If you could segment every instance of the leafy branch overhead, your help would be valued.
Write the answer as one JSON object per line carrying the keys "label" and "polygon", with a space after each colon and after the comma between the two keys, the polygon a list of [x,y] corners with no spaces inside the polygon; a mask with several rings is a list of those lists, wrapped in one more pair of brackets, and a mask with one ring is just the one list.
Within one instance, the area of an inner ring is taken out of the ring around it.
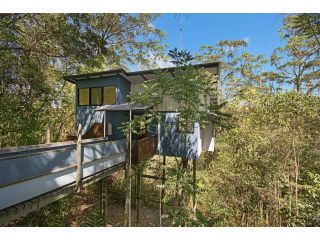
{"label": "leafy branch overhead", "polygon": [[190,62],[194,59],[188,51],[179,51],[175,49],[169,52],[173,63],[178,63],[179,67],[165,71],[159,70],[155,72],[155,79],[143,83],[141,92],[136,93],[132,93],[130,97],[131,101],[147,105],[157,105],[164,99],[171,99],[178,104],[177,108],[178,108],[182,119],[187,125],[187,122],[198,122],[203,128],[211,122],[216,123],[221,122],[221,119],[226,117],[229,115],[221,112],[222,105],[217,105],[210,102],[210,97],[217,96],[218,92],[217,91],[218,76],[212,74],[200,68],[190,65]]}

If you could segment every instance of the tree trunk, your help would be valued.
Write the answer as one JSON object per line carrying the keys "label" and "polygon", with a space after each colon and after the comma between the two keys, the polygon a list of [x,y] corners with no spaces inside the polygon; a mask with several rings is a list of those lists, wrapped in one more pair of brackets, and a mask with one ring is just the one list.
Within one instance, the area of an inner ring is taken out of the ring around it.
{"label": "tree trunk", "polygon": [[295,165],[295,215],[297,218],[299,214],[298,203],[298,186],[299,170],[299,159],[297,155],[296,146],[295,138],[293,137],[292,141],[294,157]]}

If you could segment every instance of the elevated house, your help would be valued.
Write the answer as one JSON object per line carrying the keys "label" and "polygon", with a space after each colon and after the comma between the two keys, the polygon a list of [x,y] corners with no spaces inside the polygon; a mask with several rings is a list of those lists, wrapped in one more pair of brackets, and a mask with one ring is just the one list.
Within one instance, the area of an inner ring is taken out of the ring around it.
{"label": "elevated house", "polygon": [[[118,140],[126,138],[119,128],[123,122],[128,122],[131,117],[135,117],[155,106],[141,106],[129,102],[128,95],[132,92],[138,92],[142,90],[141,85],[144,81],[151,80],[155,78],[154,70],[128,72],[120,68],[118,69],[101,72],[96,72],[78,75],[66,76],[64,79],[76,85],[76,122],[83,125],[82,133],[85,138],[96,137],[106,137],[110,140]],[[186,133],[189,151],[187,156],[191,159],[197,159],[203,151],[214,151],[214,135],[213,126],[210,125],[203,129],[196,123],[192,123],[183,131],[178,124],[179,112],[178,105],[172,99],[165,97],[161,103],[156,106],[162,116],[160,129],[157,129],[157,123],[152,124],[148,128],[143,136],[133,136],[133,140],[139,140],[133,150],[133,160],[138,161],[151,156],[157,145],[157,139],[160,139],[160,155],[182,157],[182,135]],[[219,62],[195,65],[206,70],[215,75],[219,75]],[[173,73],[175,68],[165,68],[164,70],[168,73],[168,77],[174,77]],[[202,101],[217,101],[217,96],[210,96]],[[160,137],[155,136],[160,132]]]}
{"label": "elevated house", "polygon": [[[146,160],[154,155],[158,148],[161,155],[182,157],[186,155],[184,144],[187,138],[188,159],[196,160],[203,151],[214,151],[214,143],[213,126],[208,126],[203,129],[196,123],[189,123],[187,129],[179,127],[179,106],[172,99],[166,98],[156,106],[142,106],[128,101],[128,94],[141,91],[141,84],[145,81],[151,80],[155,78],[154,70],[131,72],[127,72],[122,69],[113,70],[65,77],[64,79],[76,85],[76,122],[83,126],[82,133],[78,135],[77,141],[70,141],[0,149],[0,213],[0,225],[28,213],[68,195],[84,186],[103,180],[113,172],[121,170],[126,166],[126,170],[130,169],[131,165]],[[155,107],[160,111],[161,117],[160,123],[151,123],[144,131],[144,135],[132,136],[129,141],[119,128],[124,123]],[[219,63],[210,63],[197,65],[214,74],[219,74]],[[166,73],[170,78],[174,77],[174,68],[166,68]],[[202,97],[203,101],[217,101],[216,96]],[[131,190],[126,194],[128,202],[128,209],[131,208]],[[136,189],[141,185],[141,171],[137,176]],[[196,161],[194,161],[194,183],[195,179]],[[131,147],[128,156],[127,146]],[[106,195],[101,192],[101,199]],[[131,181],[129,185],[127,189],[131,189]],[[165,156],[163,160],[165,165]]]}

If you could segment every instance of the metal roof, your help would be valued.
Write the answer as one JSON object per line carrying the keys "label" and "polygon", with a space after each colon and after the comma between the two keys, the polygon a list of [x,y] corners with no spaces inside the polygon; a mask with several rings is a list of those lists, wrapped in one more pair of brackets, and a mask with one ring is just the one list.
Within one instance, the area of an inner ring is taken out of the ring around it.
{"label": "metal roof", "polygon": [[96,108],[95,111],[130,111],[128,110],[137,111],[144,111],[152,108],[156,105],[143,105],[136,103],[123,103],[125,104],[113,105],[106,105]]}
{"label": "metal roof", "polygon": [[[155,71],[160,70],[167,71],[169,75],[173,76],[174,78],[174,70],[178,67],[172,67],[168,68],[161,68],[141,71],[129,72],[125,71],[123,68],[119,68],[111,70],[99,72],[90,73],[67,76],[63,76],[64,80],[74,83],[79,80],[82,80],[98,78],[108,76],[117,75],[121,76],[131,82],[136,82],[134,83],[142,82],[147,80],[154,79],[154,75]],[[196,64],[192,66],[194,66],[202,68],[206,68],[209,72],[215,73],[214,67],[215,68],[219,67],[219,62],[211,62],[213,63]]]}

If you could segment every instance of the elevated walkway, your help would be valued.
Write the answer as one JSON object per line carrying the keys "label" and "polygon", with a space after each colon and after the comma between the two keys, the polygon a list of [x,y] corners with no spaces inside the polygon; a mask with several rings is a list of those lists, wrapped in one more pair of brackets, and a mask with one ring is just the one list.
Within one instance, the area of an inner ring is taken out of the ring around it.
{"label": "elevated walkway", "polygon": [[[75,141],[10,148],[0,149],[0,225],[38,209],[67,195],[75,191],[77,184],[77,178],[80,178],[80,185],[85,186],[89,185],[107,176],[114,172],[124,168],[126,159],[127,144],[126,140],[109,141],[104,138],[82,140],[80,146]],[[81,158],[80,165],[78,158]]]}

